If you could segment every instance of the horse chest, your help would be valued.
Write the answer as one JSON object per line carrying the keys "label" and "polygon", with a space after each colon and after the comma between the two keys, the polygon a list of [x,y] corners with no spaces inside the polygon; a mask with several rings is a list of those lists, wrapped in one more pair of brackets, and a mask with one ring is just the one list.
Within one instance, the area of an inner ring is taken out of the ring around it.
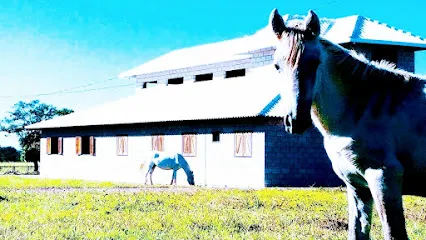
{"label": "horse chest", "polygon": [[346,182],[352,182],[354,177],[360,175],[359,170],[352,162],[345,159],[333,157],[329,156],[332,163],[333,169],[337,176]]}
{"label": "horse chest", "polygon": [[352,157],[349,155],[354,154],[347,150],[353,140],[346,138],[324,138],[324,146],[327,153],[332,164],[333,169],[336,174],[342,179],[344,179],[348,176],[353,174],[357,172],[356,166],[349,159]]}

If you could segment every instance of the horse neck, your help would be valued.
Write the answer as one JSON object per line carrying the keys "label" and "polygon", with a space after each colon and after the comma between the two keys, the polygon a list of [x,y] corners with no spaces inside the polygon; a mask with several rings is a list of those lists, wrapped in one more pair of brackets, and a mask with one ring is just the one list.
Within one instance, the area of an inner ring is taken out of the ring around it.
{"label": "horse neck", "polygon": [[[347,50],[326,40],[320,40],[323,48],[322,63],[318,70],[317,79],[314,93],[311,116],[315,125],[324,135],[328,134],[335,135],[346,135],[350,134],[359,122],[373,114],[379,114],[385,107],[387,112],[395,112],[397,102],[395,99],[402,99],[405,95],[417,93],[422,95],[424,84],[416,75],[395,68],[389,64],[383,63],[371,62],[361,55],[355,53],[351,53]],[[383,104],[376,109],[370,103],[373,98],[383,98]],[[384,102],[390,95],[394,102]]]}
{"label": "horse neck", "polygon": [[347,113],[348,106],[346,101],[348,97],[347,93],[351,91],[351,87],[353,83],[353,79],[357,78],[360,71],[356,72],[352,70],[360,65],[366,63],[361,63],[346,51],[338,46],[334,46],[330,41],[323,45],[324,53],[322,56],[322,63],[319,68],[315,87],[311,112],[312,119],[314,124],[324,136],[337,134],[338,135],[351,130],[355,124]]}
{"label": "horse neck", "polygon": [[188,176],[192,175],[192,171],[187,161],[179,154],[177,155],[178,161],[178,162],[180,166],[185,172],[187,176]]}

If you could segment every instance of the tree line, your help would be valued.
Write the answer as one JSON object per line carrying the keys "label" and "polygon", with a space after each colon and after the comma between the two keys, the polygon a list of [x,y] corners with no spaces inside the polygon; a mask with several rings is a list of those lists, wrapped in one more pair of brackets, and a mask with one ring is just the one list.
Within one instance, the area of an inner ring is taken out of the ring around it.
{"label": "tree line", "polygon": [[15,148],[10,146],[6,147],[1,147],[0,145],[0,162],[14,162],[21,161],[21,156],[20,158],[21,151],[19,151]]}
{"label": "tree line", "polygon": [[13,147],[0,147],[0,161],[21,161],[34,162],[35,167],[35,171],[38,171],[38,164],[40,156],[40,146],[41,130],[28,130],[24,127],[44,120],[48,120],[58,116],[66,115],[74,112],[74,110],[66,108],[58,108],[50,104],[40,102],[39,99],[27,102],[21,101],[13,105],[12,110],[8,112],[6,116],[0,122],[0,132],[5,132],[8,134],[15,134],[18,138],[20,146],[22,150],[18,151]]}

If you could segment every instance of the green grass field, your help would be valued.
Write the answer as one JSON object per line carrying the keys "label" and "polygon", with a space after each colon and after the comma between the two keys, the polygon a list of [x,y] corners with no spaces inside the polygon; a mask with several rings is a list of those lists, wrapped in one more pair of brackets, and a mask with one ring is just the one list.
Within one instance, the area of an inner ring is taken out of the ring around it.
{"label": "green grass field", "polygon": [[[294,189],[230,190],[193,187],[172,187],[166,186],[152,187],[66,180],[43,180],[13,176],[0,177],[0,239],[7,239],[347,239],[347,210],[346,195],[344,189],[322,189],[318,188]],[[407,228],[411,239],[426,239],[426,198],[404,197],[405,214],[407,218]],[[381,227],[375,212],[374,214],[372,235],[373,239],[382,239]]]}

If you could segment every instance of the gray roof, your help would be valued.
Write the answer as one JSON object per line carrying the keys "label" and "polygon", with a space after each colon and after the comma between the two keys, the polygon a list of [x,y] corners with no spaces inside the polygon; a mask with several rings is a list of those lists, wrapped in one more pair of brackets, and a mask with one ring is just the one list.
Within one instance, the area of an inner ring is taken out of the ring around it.
{"label": "gray roof", "polygon": [[[251,51],[264,48],[273,47],[275,44],[275,38],[268,25],[251,35],[220,42],[212,43],[181,49],[176,50],[161,56],[120,74],[119,77],[130,77],[138,75],[169,70],[180,69],[195,66],[239,59],[250,57],[246,55]],[[426,49],[426,40],[409,32],[394,28],[389,25],[358,15],[333,19],[321,18],[321,33],[322,37],[338,44],[349,43],[361,43],[391,45],[414,47],[421,49]],[[302,19],[305,16],[288,14],[283,16],[289,21]]]}
{"label": "gray roof", "polygon": [[84,126],[142,123],[175,121],[221,119],[263,116],[276,117],[284,116],[280,107],[280,95],[278,89],[277,74],[272,64],[255,70],[245,77],[221,79],[203,82],[186,83],[179,85],[160,86],[144,89],[132,96],[88,109],[34,124],[26,127],[28,129],[39,129]]}

